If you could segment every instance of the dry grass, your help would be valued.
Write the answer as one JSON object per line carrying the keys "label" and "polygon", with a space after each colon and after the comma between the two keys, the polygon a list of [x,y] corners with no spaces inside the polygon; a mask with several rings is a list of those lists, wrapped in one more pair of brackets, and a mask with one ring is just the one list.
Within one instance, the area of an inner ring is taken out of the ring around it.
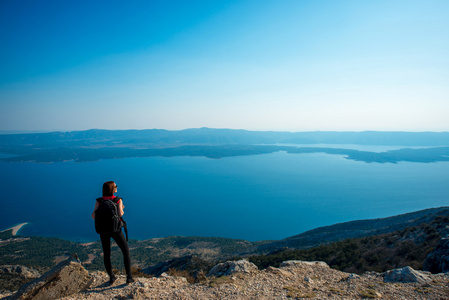
{"label": "dry grass", "polygon": [[302,298],[315,298],[316,296],[316,294],[312,292],[308,292],[304,293],[302,291],[299,287],[289,286],[285,286],[284,289],[288,291],[287,293],[287,297]]}
{"label": "dry grass", "polygon": [[197,280],[195,278],[190,275],[188,271],[184,270],[179,270],[172,268],[170,268],[168,272],[168,275],[173,276],[180,276],[186,278],[189,283],[193,283]]}

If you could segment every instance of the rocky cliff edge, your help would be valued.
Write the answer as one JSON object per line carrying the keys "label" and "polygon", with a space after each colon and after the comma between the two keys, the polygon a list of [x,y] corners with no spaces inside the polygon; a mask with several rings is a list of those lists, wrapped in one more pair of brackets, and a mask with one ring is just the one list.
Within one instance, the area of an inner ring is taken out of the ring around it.
{"label": "rocky cliff edge", "polygon": [[212,269],[208,277],[201,283],[189,284],[185,277],[171,276],[164,273],[159,277],[147,278],[137,278],[134,283],[126,285],[124,276],[119,276],[118,280],[110,287],[106,273],[97,271],[89,273],[74,258],[61,263],[38,279],[21,287],[19,291],[10,295],[0,295],[8,299],[108,299],[268,299],[295,299],[299,298],[318,299],[361,299],[372,298],[395,299],[449,299],[449,273],[434,274],[414,270],[409,267],[393,270],[383,273],[370,272],[360,275],[346,273],[332,269],[324,262],[286,261],[278,268],[270,267],[264,270],[259,270],[252,264],[244,260],[223,263]]}

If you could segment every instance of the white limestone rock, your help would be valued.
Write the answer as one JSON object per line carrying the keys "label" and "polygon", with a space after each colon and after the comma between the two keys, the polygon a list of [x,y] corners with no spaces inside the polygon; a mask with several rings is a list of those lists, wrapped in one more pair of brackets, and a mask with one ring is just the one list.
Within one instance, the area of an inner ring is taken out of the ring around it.
{"label": "white limestone rock", "polygon": [[209,276],[214,276],[218,277],[223,276],[227,276],[236,273],[253,273],[258,271],[258,270],[257,266],[250,262],[246,260],[240,260],[236,261],[226,261],[228,262],[218,264],[212,268],[209,272]]}
{"label": "white limestone rock", "polygon": [[308,261],[292,260],[288,260],[290,261],[285,261],[280,264],[280,265],[281,268],[294,266],[316,266],[329,267],[327,263],[320,261]]}
{"label": "white limestone rock", "polygon": [[392,282],[413,283],[427,283],[431,280],[428,274],[423,272],[418,271],[408,266],[407,267],[395,269],[382,273],[385,282]]}

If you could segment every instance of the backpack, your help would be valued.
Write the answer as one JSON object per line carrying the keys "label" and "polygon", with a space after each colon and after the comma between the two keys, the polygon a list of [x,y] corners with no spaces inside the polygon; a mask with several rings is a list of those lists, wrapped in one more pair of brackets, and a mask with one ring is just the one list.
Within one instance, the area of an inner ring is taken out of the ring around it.
{"label": "backpack", "polygon": [[118,203],[121,198],[117,197],[112,200],[106,200],[102,198],[96,199],[99,205],[95,212],[95,228],[97,233],[102,234],[111,234],[120,232],[123,226],[126,234],[126,241],[128,241],[128,235],[126,223],[119,215]]}

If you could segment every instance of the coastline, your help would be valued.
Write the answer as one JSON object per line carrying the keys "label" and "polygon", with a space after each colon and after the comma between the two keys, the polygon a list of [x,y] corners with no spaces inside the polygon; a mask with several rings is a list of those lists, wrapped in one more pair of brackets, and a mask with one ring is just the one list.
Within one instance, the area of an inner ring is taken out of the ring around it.
{"label": "coastline", "polygon": [[24,226],[28,224],[29,223],[25,222],[9,228],[2,231],[0,232],[6,232],[4,231],[12,230],[12,235],[15,236],[16,236],[19,230]]}

